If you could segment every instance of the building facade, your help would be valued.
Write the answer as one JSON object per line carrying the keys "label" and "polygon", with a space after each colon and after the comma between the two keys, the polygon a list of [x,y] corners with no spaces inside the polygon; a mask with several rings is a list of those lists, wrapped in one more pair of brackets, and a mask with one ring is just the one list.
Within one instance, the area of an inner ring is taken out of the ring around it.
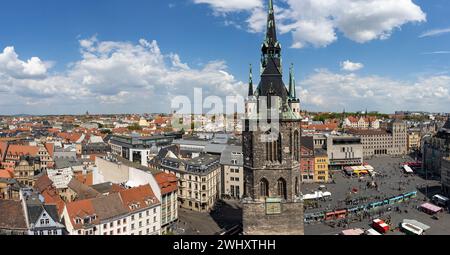
{"label": "building facade", "polygon": [[442,171],[441,167],[442,163],[442,159],[450,156],[450,117],[441,129],[440,129],[436,135],[430,137],[424,138],[422,151],[423,157],[423,165],[422,170],[429,175],[440,176]]}
{"label": "building facade", "polygon": [[302,183],[310,183],[314,182],[315,165],[314,150],[313,141],[313,137],[301,137],[300,158],[300,169],[301,179]]}
{"label": "building facade", "polygon": [[329,136],[327,142],[327,150],[329,161],[329,170],[341,170],[347,166],[359,166],[363,164],[364,155],[363,154],[363,145],[360,137],[352,136]]}
{"label": "building facade", "polygon": [[421,146],[421,136],[420,131],[408,131],[407,138],[407,149],[410,153],[415,151],[419,151]]}
{"label": "building facade", "polygon": [[379,129],[380,127],[380,119],[379,121],[376,117],[368,116],[370,117],[364,116],[357,117],[353,116],[351,116],[344,119],[343,126],[344,128],[361,129]]}
{"label": "building facade", "polygon": [[161,205],[151,189],[150,185],[144,185],[93,199],[80,200],[68,203],[66,205],[63,212],[63,218],[65,221],[65,225],[69,235],[160,235],[161,225],[160,219]]}
{"label": "building facade", "polygon": [[441,180],[442,190],[445,195],[450,196],[450,157],[446,157],[442,159],[441,166]]}
{"label": "building facade", "polygon": [[328,183],[329,181],[329,169],[328,167],[329,163],[327,151],[323,149],[315,149],[314,154],[314,182],[317,183]]}
{"label": "building facade", "polygon": [[180,207],[194,211],[205,212],[210,212],[219,198],[221,197],[221,176],[220,157],[215,155],[204,154],[196,158],[184,160],[182,159],[169,157],[162,159],[159,169],[167,173],[174,174],[178,179],[178,202]]}
{"label": "building facade", "polygon": [[352,135],[361,137],[361,141],[363,146],[364,157],[369,157],[381,155],[388,155],[395,156],[404,155],[408,153],[407,140],[408,140],[407,133],[407,128],[405,122],[394,121],[389,123],[387,129],[355,129],[349,130],[346,132]]}
{"label": "building facade", "polygon": [[159,150],[163,147],[171,144],[175,137],[171,136],[155,136],[145,137],[123,136],[119,136],[115,135],[110,139],[109,143],[111,147],[111,152],[116,155],[133,162],[140,164],[144,166],[148,166],[148,162],[151,160],[152,156],[157,154]]}
{"label": "building facade", "polygon": [[221,189],[222,197],[227,198],[237,199],[241,199],[244,193],[244,178],[243,159],[242,146],[228,145],[221,155],[220,162],[222,168],[221,179]]}

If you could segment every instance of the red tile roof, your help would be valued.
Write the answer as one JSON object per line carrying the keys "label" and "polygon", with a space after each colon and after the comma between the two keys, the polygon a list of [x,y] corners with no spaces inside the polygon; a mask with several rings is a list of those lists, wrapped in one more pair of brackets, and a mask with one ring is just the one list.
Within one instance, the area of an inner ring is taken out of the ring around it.
{"label": "red tile roof", "polygon": [[[70,221],[74,229],[79,229],[83,228],[83,219],[88,216],[92,217],[92,216],[96,215],[95,212],[92,201],[91,199],[85,199],[87,200],[82,200],[71,202],[66,204],[67,212],[68,212]],[[95,224],[99,224],[101,222],[100,221],[98,217],[91,223]],[[81,219],[81,223],[76,223],[76,218],[80,218]]]}
{"label": "red tile roof", "polygon": [[46,143],[44,144],[47,151],[49,155],[53,158],[54,152],[54,144],[52,143]]}
{"label": "red tile roof", "polygon": [[4,178],[8,179],[13,178],[13,176],[10,171],[4,170],[0,170],[0,178]]}
{"label": "red tile roof", "polygon": [[23,145],[17,145],[11,144],[13,145],[9,145],[6,156],[27,156],[25,155],[33,156],[37,156],[39,151],[39,147],[35,146]]}
{"label": "red tile roof", "polygon": [[69,133],[61,132],[63,133],[59,133],[57,136],[68,141],[73,143],[77,141],[81,138],[82,134],[78,133]]}
{"label": "red tile roof", "polygon": [[[154,204],[158,204],[159,202],[150,186],[151,185],[143,185],[145,186],[141,186],[121,191],[119,193],[122,199],[122,201],[124,205],[130,212],[142,209],[143,208],[150,206]],[[134,204],[138,205],[138,207],[133,209],[131,206],[133,205]],[[146,203],[150,201],[150,204]]]}
{"label": "red tile roof", "polygon": [[167,194],[176,191],[178,188],[178,181],[176,176],[172,174],[164,173],[166,172],[163,172],[159,173],[154,176],[157,182],[161,189],[161,194]]}
{"label": "red tile roof", "polygon": [[55,189],[47,189],[42,192],[41,193],[41,194],[44,198],[45,204],[52,204],[56,205],[58,211],[58,215],[61,216],[63,212],[65,204],[65,203],[59,195]]}
{"label": "red tile roof", "polygon": [[0,144],[0,161],[3,161],[7,152],[8,144],[8,142],[6,141],[1,141]]}

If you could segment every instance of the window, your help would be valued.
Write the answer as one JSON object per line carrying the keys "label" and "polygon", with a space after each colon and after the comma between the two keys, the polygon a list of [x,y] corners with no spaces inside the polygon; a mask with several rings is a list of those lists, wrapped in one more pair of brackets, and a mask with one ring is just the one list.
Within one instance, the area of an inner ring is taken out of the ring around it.
{"label": "window", "polygon": [[113,227],[114,225],[114,223],[112,222],[110,222],[110,227]]}
{"label": "window", "polygon": [[133,221],[135,220],[135,216],[133,214],[131,217],[132,222]]}
{"label": "window", "polygon": [[156,214],[157,211],[155,207],[153,210],[154,215],[155,214]]}
{"label": "window", "polygon": [[139,218],[142,218],[142,213],[139,213]]}
{"label": "window", "polygon": [[131,230],[134,230],[135,228],[135,224],[131,224]]}
{"label": "window", "polygon": [[156,228],[157,227],[153,226],[153,232],[156,232]]}
{"label": "window", "polygon": [[260,185],[260,197],[269,197],[269,181],[268,183],[267,179],[263,178],[262,180],[261,178]]}
{"label": "window", "polygon": [[277,183],[278,190],[278,194],[280,198],[287,199],[287,192],[286,181],[282,178],[280,178]]}
{"label": "window", "polygon": [[103,227],[105,229],[107,229],[107,224],[104,224]]}
{"label": "window", "polygon": [[158,222],[157,221],[157,217],[155,215],[154,219],[154,223]]}
{"label": "window", "polygon": [[148,225],[150,225],[150,220],[148,218],[146,221],[147,226]]}
{"label": "window", "polygon": [[146,216],[149,216],[150,215],[150,211],[148,209],[146,212]]}
{"label": "window", "polygon": [[111,235],[113,235],[113,231],[111,229],[110,234]]}

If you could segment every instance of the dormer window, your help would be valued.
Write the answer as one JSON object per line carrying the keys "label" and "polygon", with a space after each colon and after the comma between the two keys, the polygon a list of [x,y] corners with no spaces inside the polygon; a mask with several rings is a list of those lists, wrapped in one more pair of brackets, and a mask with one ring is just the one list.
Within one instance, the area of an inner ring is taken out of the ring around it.
{"label": "dormer window", "polygon": [[80,218],[76,218],[75,221],[76,224],[81,224],[81,219]]}

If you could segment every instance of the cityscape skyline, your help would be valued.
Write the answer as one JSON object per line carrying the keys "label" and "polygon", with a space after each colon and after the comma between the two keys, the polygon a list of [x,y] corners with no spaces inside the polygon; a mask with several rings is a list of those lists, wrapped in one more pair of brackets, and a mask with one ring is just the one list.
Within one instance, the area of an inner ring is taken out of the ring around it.
{"label": "cityscape skyline", "polygon": [[[136,0],[130,5],[118,1],[94,2],[89,10],[82,6],[48,0],[37,3],[23,0],[6,3],[6,7],[12,10],[23,10],[17,15],[5,15],[0,20],[12,24],[1,32],[0,52],[0,114],[82,114],[87,110],[93,113],[124,113],[169,112],[170,99],[177,95],[192,95],[194,87],[203,88],[204,94],[222,97],[236,94],[245,95],[248,79],[248,63],[256,67],[259,53],[252,45],[260,43],[263,36],[257,17],[263,7],[263,1],[224,1],[203,0],[148,3]],[[312,16],[332,14],[335,20],[347,18],[349,23],[355,22],[358,15],[349,16],[331,1],[320,6],[308,1],[277,1],[275,5],[284,53],[283,64],[285,73],[291,61],[298,64],[294,69],[302,108],[311,111],[359,111],[365,109],[389,113],[399,110],[445,112],[450,105],[450,82],[447,46],[450,36],[445,18],[447,1],[397,1],[382,10],[375,9],[367,15],[359,30],[331,20],[321,21],[315,25],[331,24],[332,36],[328,38],[306,33],[305,28],[294,26],[312,21]],[[368,1],[366,5],[355,6],[355,11],[363,11],[378,1]],[[364,39],[357,36],[365,31],[375,34]],[[182,25],[168,17],[172,15],[187,22]],[[386,25],[376,17],[388,17],[390,21]],[[298,31],[305,32],[301,37],[296,36]],[[156,97],[162,100],[148,100]]]}

